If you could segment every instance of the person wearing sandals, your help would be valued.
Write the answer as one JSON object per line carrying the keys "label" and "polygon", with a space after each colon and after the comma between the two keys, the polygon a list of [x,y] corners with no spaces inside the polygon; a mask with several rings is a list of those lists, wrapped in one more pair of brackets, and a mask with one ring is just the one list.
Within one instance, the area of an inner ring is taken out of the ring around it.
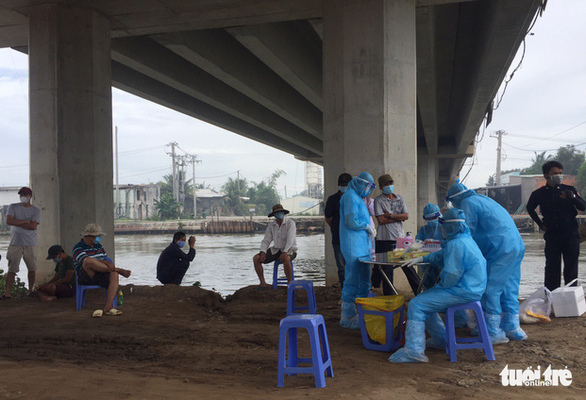
{"label": "person wearing sandals", "polygon": [[126,278],[130,277],[131,271],[116,267],[101,244],[101,237],[105,234],[97,224],[89,223],[81,235],[83,239],[74,246],[72,253],[74,261],[75,271],[77,275],[77,283],[81,285],[97,285],[108,289],[106,303],[103,310],[96,310],[92,316],[99,317],[103,314],[110,315],[119,315],[123,312],[113,308],[113,301],[118,292],[119,284],[119,274]]}

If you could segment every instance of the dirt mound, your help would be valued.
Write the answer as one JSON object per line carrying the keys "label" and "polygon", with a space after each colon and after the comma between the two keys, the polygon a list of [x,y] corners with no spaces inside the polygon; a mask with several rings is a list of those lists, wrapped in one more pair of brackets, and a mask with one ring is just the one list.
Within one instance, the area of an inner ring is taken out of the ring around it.
{"label": "dirt mound", "polygon": [[193,286],[179,286],[175,285],[153,286],[143,286],[127,285],[122,288],[125,301],[131,301],[136,298],[155,299],[161,302],[167,303],[171,302],[184,303],[188,303],[193,306],[197,306],[202,308],[209,312],[219,311],[223,308],[224,300],[221,295],[213,291],[208,290]]}

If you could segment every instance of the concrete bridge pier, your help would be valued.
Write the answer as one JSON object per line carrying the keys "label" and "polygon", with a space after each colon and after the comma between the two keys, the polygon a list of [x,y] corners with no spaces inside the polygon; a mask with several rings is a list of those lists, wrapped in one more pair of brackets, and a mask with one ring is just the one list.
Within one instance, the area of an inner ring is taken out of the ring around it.
{"label": "concrete bridge pier", "polygon": [[41,211],[41,222],[38,228],[39,245],[38,250],[39,269],[37,280],[41,283],[52,273],[53,261],[45,261],[48,246],[60,243],[68,253],[80,239],[80,234],[87,223],[97,222],[107,234],[102,241],[110,256],[114,257],[114,238],[112,180],[113,176],[110,23],[105,17],[89,9],[50,4],[32,7],[29,13],[29,45],[30,151],[31,184],[34,194],[33,202]]}
{"label": "concrete bridge pier", "polygon": [[423,208],[429,203],[433,203],[437,205],[441,208],[443,204],[438,204],[437,192],[436,188],[438,179],[437,166],[437,157],[433,155],[425,155],[419,154],[417,161],[418,166],[417,191],[417,206],[416,215],[413,215],[419,226],[426,224],[422,217]]}
{"label": "concrete bridge pier", "polygon": [[[362,171],[369,171],[375,179],[384,173],[390,173],[394,178],[396,192],[403,196],[410,209],[411,218],[405,225],[406,231],[415,232],[418,210],[414,208],[417,202],[416,67],[416,40],[415,0],[325,0],[323,7],[324,109],[324,159],[326,194],[333,194],[337,189],[337,176],[344,171],[355,176]],[[326,238],[326,281],[328,285],[337,282],[337,270],[331,249],[329,234]],[[402,274],[396,273],[396,280],[400,281]],[[373,195],[381,194],[378,188]]]}

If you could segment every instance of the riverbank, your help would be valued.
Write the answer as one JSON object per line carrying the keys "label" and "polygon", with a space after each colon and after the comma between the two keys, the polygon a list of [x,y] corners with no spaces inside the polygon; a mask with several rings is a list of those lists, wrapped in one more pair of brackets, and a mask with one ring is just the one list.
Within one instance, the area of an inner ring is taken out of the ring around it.
{"label": "riverbank", "polygon": [[[190,220],[156,221],[115,221],[115,234],[171,234],[179,230],[185,231],[188,234],[221,234],[244,233],[256,233],[265,231],[272,218],[262,217],[225,217]],[[289,217],[295,221],[298,233],[324,233],[325,223],[323,216],[316,217],[302,216]]]}
{"label": "riverbank", "polygon": [[[551,324],[524,326],[530,340],[495,347],[496,361],[488,363],[480,350],[459,351],[457,363],[451,363],[442,351],[428,350],[430,362],[426,364],[393,365],[387,361],[389,354],[363,349],[360,332],[339,328],[339,291],[330,287],[316,287],[317,309],[325,317],[335,377],[326,379],[326,389],[316,389],[311,375],[285,377],[285,388],[276,388],[277,372],[278,323],[285,313],[286,289],[255,291],[255,286],[244,287],[224,300],[216,293],[193,287],[163,287],[125,286],[122,316],[91,319],[91,312],[103,303],[104,291],[89,290],[86,309],[75,312],[74,299],[64,299],[51,303],[41,303],[30,297],[0,302],[2,325],[0,332],[0,397],[11,399],[98,399],[115,398],[138,399],[190,399],[196,397],[212,399],[297,399],[309,396],[316,399],[349,398],[457,399],[462,398],[491,399],[497,398],[518,399],[584,398],[586,394],[586,355],[583,351],[585,336],[584,318],[553,319]],[[503,387],[499,374],[507,364],[510,369],[545,368],[549,365],[557,369],[568,368],[574,376],[570,387]]]}

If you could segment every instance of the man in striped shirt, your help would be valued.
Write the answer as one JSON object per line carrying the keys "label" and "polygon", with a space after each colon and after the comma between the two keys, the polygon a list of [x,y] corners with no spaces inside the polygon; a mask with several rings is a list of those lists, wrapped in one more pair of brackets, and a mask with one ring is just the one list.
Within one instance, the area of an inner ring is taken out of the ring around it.
{"label": "man in striped shirt", "polygon": [[[101,236],[106,235],[102,231],[99,225],[91,223],[87,225],[82,235],[82,240],[75,245],[72,252],[78,281],[79,285],[97,285],[108,289],[106,303],[103,312],[109,315],[119,315],[123,312],[113,308],[113,301],[118,292],[119,282],[119,274],[127,278],[131,275],[131,271],[116,267],[101,244]],[[93,316],[101,316],[100,310],[96,310]]]}

